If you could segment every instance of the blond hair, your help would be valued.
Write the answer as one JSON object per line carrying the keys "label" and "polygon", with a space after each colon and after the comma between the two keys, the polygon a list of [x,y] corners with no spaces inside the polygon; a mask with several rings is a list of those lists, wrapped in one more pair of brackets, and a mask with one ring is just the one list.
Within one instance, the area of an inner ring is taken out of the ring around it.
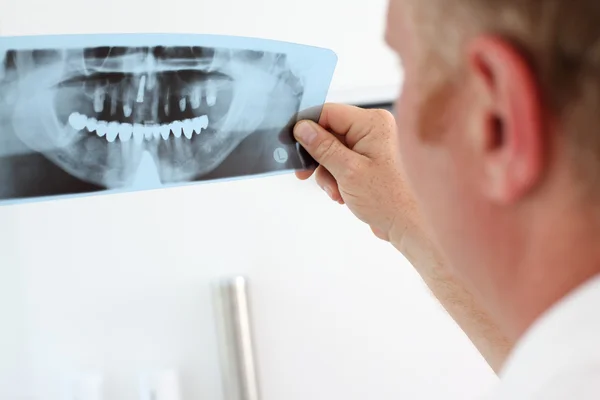
{"label": "blond hair", "polygon": [[[547,106],[557,116],[576,146],[578,158],[585,158],[597,164],[593,173],[595,177],[600,173],[600,125],[600,0],[412,0],[417,24],[416,29],[421,31],[428,43],[440,43],[440,47],[435,50],[437,61],[442,60],[449,65],[457,63],[461,55],[456,53],[461,43],[479,34],[493,34],[503,37],[517,47],[528,61],[535,74]],[[587,169],[591,164],[582,160]]]}

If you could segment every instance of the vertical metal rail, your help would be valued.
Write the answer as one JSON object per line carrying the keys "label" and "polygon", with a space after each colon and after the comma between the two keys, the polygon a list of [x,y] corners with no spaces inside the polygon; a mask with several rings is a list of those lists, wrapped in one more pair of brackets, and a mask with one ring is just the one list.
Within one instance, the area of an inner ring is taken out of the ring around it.
{"label": "vertical metal rail", "polygon": [[260,391],[256,365],[248,290],[248,283],[246,278],[242,276],[238,276],[225,280],[219,284],[217,299],[219,308],[217,316],[221,317],[220,324],[220,331],[225,393],[227,400],[260,400]]}

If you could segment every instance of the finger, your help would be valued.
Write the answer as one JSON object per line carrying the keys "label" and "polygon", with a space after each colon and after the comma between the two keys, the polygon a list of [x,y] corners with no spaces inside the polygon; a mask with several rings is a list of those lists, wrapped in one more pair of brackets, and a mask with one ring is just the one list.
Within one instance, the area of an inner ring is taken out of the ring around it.
{"label": "finger", "polygon": [[301,180],[306,180],[308,179],[313,175],[315,171],[314,169],[309,169],[311,170],[307,170],[295,171],[295,173],[296,177]]}
{"label": "finger", "polygon": [[364,109],[359,107],[343,104],[327,103],[323,107],[319,121],[319,125],[335,134],[344,136],[347,146],[352,149],[361,140],[367,135],[375,131],[387,132],[395,124],[395,120],[392,114],[386,110],[380,109]]}
{"label": "finger", "polygon": [[315,180],[319,186],[323,189],[332,200],[338,202],[342,199],[337,182],[331,173],[326,169],[322,166],[317,168],[315,175]]}
{"label": "finger", "polygon": [[370,227],[374,235],[378,238],[384,241],[389,241],[389,235],[387,234],[383,231],[377,228],[370,226],[372,227]]}
{"label": "finger", "polygon": [[319,164],[323,166],[335,177],[339,179],[349,172],[357,170],[358,166],[361,162],[363,157],[348,148],[332,134],[314,122],[308,121],[301,121],[294,127],[294,135],[298,141],[304,148],[315,160]]}

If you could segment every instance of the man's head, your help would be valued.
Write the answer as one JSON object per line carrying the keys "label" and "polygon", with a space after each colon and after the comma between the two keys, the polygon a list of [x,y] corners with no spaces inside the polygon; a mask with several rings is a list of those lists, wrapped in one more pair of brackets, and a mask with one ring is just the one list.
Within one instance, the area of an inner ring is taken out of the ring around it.
{"label": "man's head", "polygon": [[401,59],[404,75],[404,86],[396,107],[402,155],[407,175],[434,237],[440,244],[458,273],[477,289],[488,292],[514,280],[522,266],[548,236],[549,223],[560,215],[600,200],[596,187],[600,164],[600,134],[596,128],[600,120],[600,3],[596,0],[390,0],[386,39]]}

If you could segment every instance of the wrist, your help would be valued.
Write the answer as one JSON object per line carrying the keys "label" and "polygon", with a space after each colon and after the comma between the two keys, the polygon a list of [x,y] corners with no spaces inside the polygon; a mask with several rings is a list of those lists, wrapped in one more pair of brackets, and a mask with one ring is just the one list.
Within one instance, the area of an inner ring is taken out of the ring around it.
{"label": "wrist", "polygon": [[407,253],[412,253],[413,248],[421,242],[424,235],[423,234],[419,224],[414,222],[415,218],[410,218],[405,214],[394,218],[387,233],[388,241],[399,251],[403,254]]}
{"label": "wrist", "polygon": [[437,247],[433,242],[430,236],[423,227],[423,223],[416,218],[413,221],[400,224],[393,224],[392,228],[389,233],[389,241],[413,266],[420,274],[426,273],[426,274],[434,272],[444,263]]}

